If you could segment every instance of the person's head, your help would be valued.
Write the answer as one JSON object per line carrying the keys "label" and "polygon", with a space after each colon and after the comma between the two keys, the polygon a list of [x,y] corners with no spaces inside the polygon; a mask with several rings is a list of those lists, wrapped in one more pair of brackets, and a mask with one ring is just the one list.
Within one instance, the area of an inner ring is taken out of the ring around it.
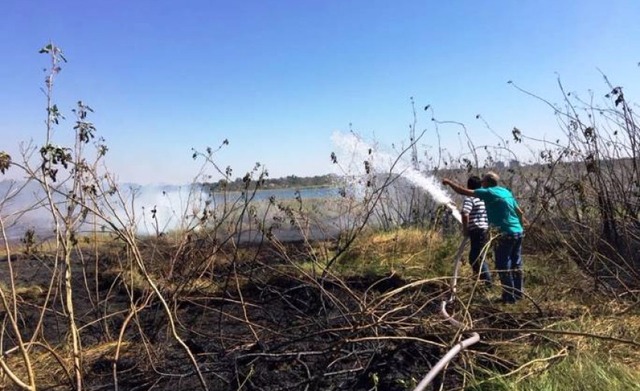
{"label": "person's head", "polygon": [[489,171],[483,176],[482,181],[482,186],[485,187],[493,187],[498,185],[499,178],[498,174],[492,171]]}
{"label": "person's head", "polygon": [[478,176],[472,176],[468,178],[467,183],[467,188],[473,190],[480,188],[482,185],[482,181],[480,177]]}

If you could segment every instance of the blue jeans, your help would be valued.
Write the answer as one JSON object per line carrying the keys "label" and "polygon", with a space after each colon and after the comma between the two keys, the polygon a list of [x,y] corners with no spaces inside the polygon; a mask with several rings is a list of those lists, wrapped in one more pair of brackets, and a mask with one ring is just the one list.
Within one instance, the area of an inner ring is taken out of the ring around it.
{"label": "blue jeans", "polygon": [[469,262],[476,276],[479,276],[480,280],[484,281],[486,285],[491,285],[491,276],[487,262],[482,262],[481,252],[488,240],[488,233],[486,230],[477,229],[468,231],[470,241]]}
{"label": "blue jeans", "polygon": [[523,281],[522,258],[521,254],[522,246],[523,234],[504,234],[503,232],[498,240],[495,250],[495,256],[496,266],[503,290],[502,297],[503,302],[512,303],[522,298],[523,292]]}

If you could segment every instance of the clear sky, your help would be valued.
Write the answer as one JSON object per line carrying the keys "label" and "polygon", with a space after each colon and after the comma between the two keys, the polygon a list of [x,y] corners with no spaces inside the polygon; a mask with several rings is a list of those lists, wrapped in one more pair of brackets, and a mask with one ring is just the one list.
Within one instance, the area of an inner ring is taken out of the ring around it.
{"label": "clear sky", "polygon": [[[556,83],[559,76],[568,90],[586,93],[590,88],[598,99],[608,92],[598,68],[633,99],[640,82],[640,1],[548,0],[435,1],[421,0],[242,0],[137,0],[77,1],[3,0],[0,16],[0,148],[17,156],[18,144],[32,139],[38,145],[44,138],[45,100],[41,90],[47,58],[36,52],[50,40],[62,48],[68,60],[59,76],[54,99],[69,118],[55,133],[61,144],[71,132],[73,104],[80,99],[96,110],[91,118],[109,146],[108,165],[122,181],[144,183],[188,183],[198,167],[191,159],[191,148],[217,147],[225,138],[231,143],[218,154],[215,162],[241,176],[259,162],[266,166],[271,177],[320,175],[331,172],[332,132],[353,129],[384,144],[405,143],[413,120],[410,97],[417,103],[419,130],[428,129],[421,143],[425,148],[438,146],[430,114],[420,109],[430,103],[438,119],[464,122],[476,143],[497,141],[475,117],[479,113],[494,130],[508,138],[514,125],[537,137],[558,132],[552,110],[506,84],[509,80],[556,103],[561,99]],[[442,127],[442,145],[456,154],[461,147],[457,127]]]}

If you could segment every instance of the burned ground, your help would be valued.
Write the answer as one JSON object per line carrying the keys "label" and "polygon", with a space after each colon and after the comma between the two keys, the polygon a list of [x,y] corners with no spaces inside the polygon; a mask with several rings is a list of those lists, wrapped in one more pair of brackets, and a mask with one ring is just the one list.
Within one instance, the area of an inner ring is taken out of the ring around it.
{"label": "burned ground", "polygon": [[[197,367],[210,390],[386,390],[410,390],[448,350],[468,335],[451,328],[440,313],[441,302],[450,298],[447,279],[409,281],[396,274],[341,277],[303,268],[293,256],[277,256],[284,254],[305,254],[300,242],[276,249],[267,245],[246,247],[242,252],[218,251],[223,259],[213,259],[207,251],[180,266],[167,278],[168,265],[158,263],[172,253],[156,248],[149,267],[158,276],[156,282],[167,304],[169,312],[148,285],[124,267],[125,256],[116,251],[109,257],[78,253],[74,263],[74,307],[82,338],[85,390],[115,389],[132,390],[185,390],[202,388],[197,371],[186,350],[172,334],[168,312],[175,321],[176,331],[195,358]],[[22,339],[32,340],[39,387],[53,390],[72,390],[71,365],[66,359],[67,320],[61,301],[61,268],[52,256],[19,257],[0,263],[3,275],[8,277],[10,265],[18,288],[17,309]],[[495,355],[496,345],[515,338],[524,338],[526,343],[539,343],[542,338],[534,334],[525,338],[515,329],[541,327],[546,319],[557,315],[530,304],[515,311],[506,311],[484,295],[466,296],[448,305],[451,314],[478,329],[483,329],[482,341],[459,355],[437,380],[447,390],[461,389],[468,381],[467,376],[484,368],[505,373],[519,365]],[[15,334],[5,327],[5,350],[16,344]],[[12,368],[21,368],[21,357],[14,352],[7,357]],[[15,386],[8,380],[4,379],[6,390]]]}

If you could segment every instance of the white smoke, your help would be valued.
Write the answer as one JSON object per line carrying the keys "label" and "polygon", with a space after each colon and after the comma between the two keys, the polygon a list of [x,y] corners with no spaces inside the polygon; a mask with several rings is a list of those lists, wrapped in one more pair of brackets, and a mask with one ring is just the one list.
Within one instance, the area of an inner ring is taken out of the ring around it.
{"label": "white smoke", "polygon": [[[122,192],[125,199],[134,200],[128,207],[132,209],[138,233],[153,234],[159,232],[165,232],[177,229],[185,229],[193,224],[193,219],[198,217],[201,213],[207,196],[203,189],[196,185],[149,185],[143,186],[132,185],[123,187]],[[124,205],[120,209],[115,211],[117,215],[124,215]]]}
{"label": "white smoke", "polygon": [[346,164],[341,168],[347,172],[353,172],[359,169],[363,161],[368,161],[372,170],[379,173],[394,173],[402,176],[416,186],[422,189],[433,198],[435,202],[447,206],[451,211],[455,219],[461,222],[461,216],[452,199],[434,176],[429,176],[415,169],[405,161],[397,158],[366,143],[354,135],[341,132],[334,132],[331,138],[333,144],[337,146],[344,154],[338,161],[342,162],[343,157]]}

